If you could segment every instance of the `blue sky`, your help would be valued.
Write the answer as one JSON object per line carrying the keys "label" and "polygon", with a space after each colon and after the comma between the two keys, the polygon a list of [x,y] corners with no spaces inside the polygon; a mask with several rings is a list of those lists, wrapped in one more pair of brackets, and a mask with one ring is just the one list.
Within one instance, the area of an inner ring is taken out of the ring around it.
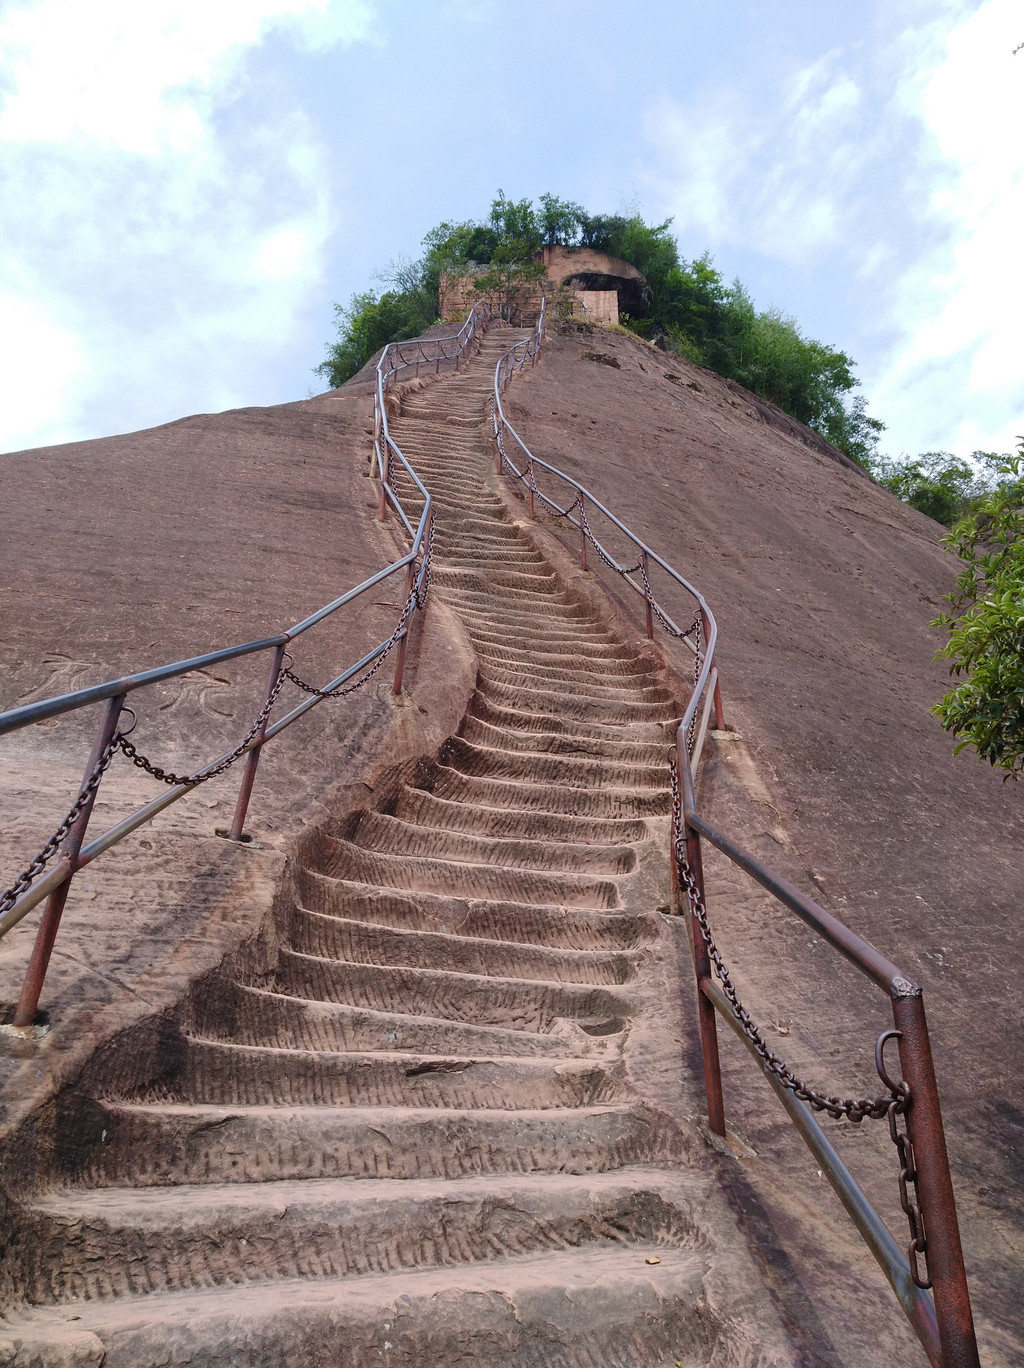
{"label": "blue sky", "polygon": [[422,234],[441,219],[483,218],[498,187],[516,199],[549,190],[601,212],[637,208],[650,220],[672,217],[684,256],[710,250],[726,277],[740,276],[760,306],[780,305],[810,334],[851,354],[889,451],[1008,449],[1024,427],[1022,227],[1024,223],[1024,58],[1024,14],[1015,0],[864,0],[860,5],[642,0],[630,7],[601,0],[432,0],[181,0],[159,7],[118,0],[0,0],[0,451],[130,430],[197,412],[302,398],[318,385],[311,373],[333,331],[331,303],[368,287],[394,257],[417,255]]}

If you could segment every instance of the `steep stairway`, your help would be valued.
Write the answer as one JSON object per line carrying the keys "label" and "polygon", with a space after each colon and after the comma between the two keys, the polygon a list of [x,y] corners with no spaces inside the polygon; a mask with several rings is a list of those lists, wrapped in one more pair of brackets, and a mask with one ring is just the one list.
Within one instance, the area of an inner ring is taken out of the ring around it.
{"label": "steep stairway", "polygon": [[479,658],[479,684],[458,734],[383,811],[366,811],[336,835],[325,835],[300,876],[298,901],[272,975],[220,976],[199,986],[160,1041],[161,1075],[144,1088],[105,1088],[79,1103],[49,1182],[22,1206],[4,1265],[0,1364],[140,1368],[173,1365],[343,1365],[347,1368],[537,1368],[650,1368],[762,1361],[734,1327],[724,1335],[709,1287],[715,1252],[701,1216],[707,1181],[684,1163],[687,1141],[632,1077],[629,1036],[641,1014],[657,1009],[644,985],[666,895],[650,819],[667,813],[666,727],[679,707],[650,662],[572,597],[489,482],[490,453],[481,428],[495,360],[521,334],[495,327],[466,371],[408,396],[391,431],[436,498],[436,588],[463,619]]}

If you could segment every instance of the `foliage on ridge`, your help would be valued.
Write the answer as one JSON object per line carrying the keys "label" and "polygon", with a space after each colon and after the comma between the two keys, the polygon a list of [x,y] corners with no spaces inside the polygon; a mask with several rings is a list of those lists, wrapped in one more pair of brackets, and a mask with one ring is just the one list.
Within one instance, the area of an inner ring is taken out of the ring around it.
{"label": "foliage on ridge", "polygon": [[538,208],[528,199],[512,201],[499,191],[486,222],[442,222],[425,235],[421,260],[398,262],[383,281],[392,288],[355,295],[347,307],[335,305],[339,337],[316,372],[335,387],[351,377],[384,343],[413,337],[438,320],[453,282],[468,272],[477,273],[476,291],[501,298],[544,273],[533,257],[544,245],[589,248],[624,260],[637,268],[646,280],[648,311],[646,318],[622,318],[626,326],[666,350],[677,353],[743,385],[816,430],[866,467],[873,461],[883,423],[866,415],[864,398],[854,395],[853,361],[845,353],[803,336],[794,320],[774,307],[758,312],[739,280],[727,285],[707,253],[689,262],[681,257],[668,220],[651,226],[638,215],[591,215],[581,206],[548,193],[541,196]]}
{"label": "foliage on ridge", "polygon": [[383,282],[392,288],[354,295],[347,308],[335,304],[339,337],[316,372],[335,387],[353,375],[385,343],[418,335],[445,311],[446,296],[458,279],[473,272],[479,294],[511,300],[545,273],[534,257],[544,245],[589,248],[631,263],[646,278],[646,317],[622,319],[626,326],[655,344],[736,381],[824,435],[903,501],[953,530],[944,539],[964,563],[949,600],[952,610],[933,622],[949,636],[939,655],[950,662],[950,674],[965,677],[932,709],[958,742],[1017,779],[1024,767],[1024,440],[1016,457],[975,451],[969,461],[941,451],[892,460],[877,452],[883,423],[869,415],[853,374],[853,361],[844,353],[803,335],[793,319],[774,307],[759,312],[738,279],[727,285],[707,253],[688,261],[681,257],[669,221],[647,225],[639,215],[592,215],[576,203],[544,193],[537,208],[530,199],[511,201],[500,190],[486,222],[440,223],[424,237],[422,259],[395,263]]}
{"label": "foliage on ridge", "polygon": [[953,592],[947,596],[953,611],[939,615],[932,625],[947,630],[948,639],[938,656],[949,661],[950,675],[965,677],[933,708],[945,728],[957,737],[956,751],[972,747],[979,757],[1017,779],[1024,770],[1024,439],[1016,455],[992,459],[1000,483],[975,499],[945,539],[963,563]]}

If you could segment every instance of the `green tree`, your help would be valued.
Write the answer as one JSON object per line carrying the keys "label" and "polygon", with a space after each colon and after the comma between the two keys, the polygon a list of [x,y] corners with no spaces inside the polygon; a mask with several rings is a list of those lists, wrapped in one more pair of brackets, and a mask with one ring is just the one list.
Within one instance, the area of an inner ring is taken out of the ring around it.
{"label": "green tree", "polygon": [[509,259],[513,257],[522,261],[532,261],[533,254],[542,246],[542,235],[541,226],[530,199],[525,198],[517,202],[508,199],[500,189],[498,195],[492,203],[490,214],[490,226],[497,236]]}
{"label": "green tree", "polygon": [[955,753],[972,746],[979,757],[1017,779],[1024,768],[1024,473],[1024,442],[1022,438],[1018,454],[994,460],[996,474],[1002,478],[996,488],[981,496],[945,539],[964,563],[949,599],[953,611],[939,615],[932,625],[946,630],[949,638],[936,657],[948,660],[951,676],[965,676],[932,710],[957,740]]}
{"label": "green tree", "polygon": [[525,305],[535,300],[537,293],[536,284],[546,274],[544,265],[522,257],[517,240],[501,244],[496,248],[486,271],[477,277],[472,290],[480,298],[507,305],[509,322],[520,323]]}
{"label": "green tree", "polygon": [[554,245],[573,246],[579,243],[582,223],[586,216],[582,206],[570,201],[564,201],[550,193],[540,195],[541,211],[539,221],[542,245]]}
{"label": "green tree", "polygon": [[328,347],[328,355],[315,371],[334,389],[356,374],[385,343],[415,336],[420,329],[420,323],[415,310],[404,295],[390,290],[379,296],[373,291],[355,294],[347,307],[334,304],[338,334],[338,340]]}
{"label": "green tree", "polygon": [[[877,460],[872,471],[877,480],[899,498],[938,522],[950,528],[971,508],[972,502],[984,494],[988,484],[976,464],[943,451],[934,451],[898,461]],[[1001,458],[975,451],[971,461],[997,461]]]}
{"label": "green tree", "polygon": [[880,459],[878,449],[881,434],[886,426],[881,420],[869,416],[866,411],[866,398],[862,395],[856,395],[826,416],[819,429],[826,438],[870,473],[874,473]]}
{"label": "green tree", "polygon": [[775,308],[759,312],[738,280],[727,286],[707,253],[688,262],[680,258],[670,221],[646,224],[640,214],[591,215],[581,206],[548,192],[541,196],[539,212],[528,198],[512,201],[499,189],[486,221],[441,222],[423,238],[424,256],[418,261],[401,261],[383,277],[390,290],[356,296],[346,310],[336,307],[340,335],[317,372],[335,384],[352,374],[385,342],[413,336],[446,312],[451,293],[467,273],[474,273],[476,295],[509,303],[518,312],[544,271],[533,259],[543,245],[586,246],[629,262],[644,276],[644,318],[623,318],[625,325],[656,344],[737,381],[813,427],[863,465],[875,460],[880,423],[866,414],[863,398],[856,395],[852,361],[842,352],[802,336],[794,321]]}

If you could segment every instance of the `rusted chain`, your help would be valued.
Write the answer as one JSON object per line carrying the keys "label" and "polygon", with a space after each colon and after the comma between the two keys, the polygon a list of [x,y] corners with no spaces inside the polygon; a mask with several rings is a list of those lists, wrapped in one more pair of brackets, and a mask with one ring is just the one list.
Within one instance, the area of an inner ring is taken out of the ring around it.
{"label": "rusted chain", "polygon": [[287,667],[283,672],[284,676],[301,690],[311,696],[323,699],[336,699],[348,696],[363,687],[376,675],[395,646],[405,633],[412,613],[417,603],[417,592],[415,583],[407,599],[395,630],[388,639],[374,662],[357,680],[333,689],[321,689],[303,680]]}
{"label": "rusted chain", "polygon": [[602,561],[617,574],[624,577],[629,574],[636,573],[641,567],[641,560],[633,567],[621,567],[607,554],[592,532],[581,500],[578,501],[580,526],[584,534],[594,547]]}
{"label": "rusted chain", "polygon": [[285,681],[289,681],[305,693],[321,699],[344,697],[360,689],[374,677],[406,630],[414,608],[425,606],[429,585],[430,552],[432,548],[433,526],[431,526],[425,560],[427,573],[423,590],[418,592],[415,583],[407,599],[395,629],[372,665],[355,682],[333,689],[320,689],[306,682],[287,665],[283,666],[263,708],[239,744],[214,767],[186,776],[167,771],[140,753],[127,737],[119,734],[112,742],[113,749],[120,749],[133,764],[161,782],[174,786],[181,784],[196,786],[222,774],[244,754],[265,725]]}
{"label": "rusted chain", "polygon": [[762,1032],[740,1000],[729,970],[715,941],[704,900],[686,856],[682,819],[682,808],[675,762],[670,765],[672,791],[673,850],[692,915],[697,922],[717,976],[734,1015],[761,1060],[766,1072],[773,1074],[785,1088],[816,1110],[826,1112],[835,1119],[844,1117],[856,1123],[866,1118],[879,1119],[889,1117],[893,1108],[897,1114],[905,1110],[909,1100],[909,1091],[905,1085],[875,1099],[841,1098],[820,1092],[800,1080],[788,1065],[771,1050]]}
{"label": "rusted chain", "polygon": [[421,611],[426,608],[430,591],[433,556],[435,522],[432,515],[429,524],[423,558],[421,563],[422,581],[422,587],[418,584],[419,572],[414,579],[414,592],[417,606]]}
{"label": "rusted chain", "polygon": [[645,560],[642,556],[638,566],[648,601],[666,633],[680,640],[690,636],[696,628],[699,636],[700,614],[695,615],[694,621],[689,628],[683,631],[673,625],[661,608],[653,593],[649,577],[649,573]]}
{"label": "rusted chain", "polygon": [[[695,694],[699,684],[702,663],[701,650],[702,620],[699,611],[695,616],[690,628],[681,635],[688,636],[694,632],[694,678],[693,689]],[[695,706],[687,731],[687,754],[692,756],[695,742],[697,710]],[[678,782],[674,765],[672,768],[673,780],[678,788]]]}
{"label": "rusted chain", "polygon": [[[876,1044],[876,1071],[892,1092],[894,1100],[888,1110],[889,1133],[898,1155],[900,1165],[898,1179],[900,1205],[907,1218],[911,1237],[906,1251],[912,1279],[919,1288],[928,1289],[933,1285],[927,1267],[927,1241],[918,1188],[918,1178],[912,1140],[905,1122],[903,1131],[899,1129],[898,1118],[909,1106],[910,1093],[908,1085],[902,1081],[894,1081],[888,1074],[884,1060],[884,1049],[888,1040],[901,1037],[901,1031],[892,1030],[882,1033]],[[924,1257],[926,1267],[923,1275],[917,1261]],[[896,1101],[901,1098],[902,1106]]]}
{"label": "rusted chain", "polygon": [[115,733],[102,752],[66,816],[39,852],[16,879],[13,884],[0,895],[0,916],[13,908],[21,896],[29,890],[36,879],[59,849],[74,824],[94,795],[105,772],[118,748],[121,733]]}
{"label": "rusted chain", "polygon": [[263,707],[244,737],[232,751],[214,766],[202,769],[190,775],[179,775],[164,769],[139,752],[127,736],[119,733],[114,737],[114,743],[134,765],[168,786],[187,785],[195,787],[217,777],[231,767],[246,751],[265,725],[289,672],[282,667]]}

